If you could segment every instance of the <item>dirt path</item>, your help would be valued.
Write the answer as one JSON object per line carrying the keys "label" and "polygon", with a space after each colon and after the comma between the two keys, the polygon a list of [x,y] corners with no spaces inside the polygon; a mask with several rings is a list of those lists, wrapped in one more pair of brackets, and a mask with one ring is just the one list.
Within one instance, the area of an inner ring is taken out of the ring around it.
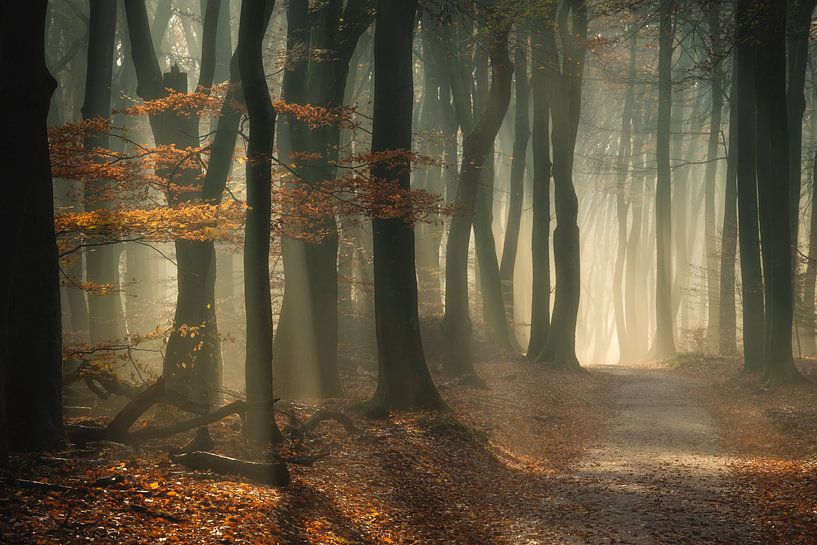
{"label": "dirt path", "polygon": [[[716,543],[741,544],[765,543],[746,518],[747,507],[736,502],[734,486],[729,477],[729,459],[719,447],[712,419],[690,392],[695,380],[668,373],[645,369],[608,366],[596,370],[622,375],[624,380],[617,393],[618,414],[608,423],[597,447],[588,454],[575,472],[554,484],[550,500],[559,507],[553,519],[544,521],[550,538],[559,543],[611,543],[634,544]],[[531,538],[528,543],[547,543]]]}

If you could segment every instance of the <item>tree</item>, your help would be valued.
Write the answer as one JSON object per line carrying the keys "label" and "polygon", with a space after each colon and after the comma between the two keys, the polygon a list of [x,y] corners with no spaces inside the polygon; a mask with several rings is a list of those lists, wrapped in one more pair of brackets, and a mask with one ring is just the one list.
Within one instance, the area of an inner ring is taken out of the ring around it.
{"label": "tree", "polygon": [[551,89],[548,74],[558,63],[555,33],[553,26],[555,4],[540,16],[532,28],[532,69],[531,84],[533,96],[533,118],[532,141],[533,170],[532,257],[532,291],[530,336],[526,356],[529,360],[535,360],[543,349],[549,333],[551,285],[550,270],[550,184],[551,172],[550,143],[550,123]]}
{"label": "tree", "polygon": [[629,57],[627,85],[622,113],[621,132],[618,154],[618,163],[616,177],[616,206],[618,234],[616,260],[614,268],[613,293],[613,300],[617,335],[620,353],[619,358],[621,362],[631,361],[633,357],[631,340],[628,336],[623,289],[624,268],[627,255],[627,234],[629,203],[626,192],[626,183],[632,149],[632,131],[635,96],[636,56],[636,34],[632,33],[628,41]]}
{"label": "tree", "polygon": [[721,34],[721,8],[719,2],[711,2],[708,7],[708,20],[712,46],[712,71],[711,75],[712,109],[709,133],[705,179],[705,242],[704,246],[706,267],[708,324],[707,343],[710,351],[716,352],[720,333],[719,288],[719,279],[717,247],[717,236],[715,226],[715,208],[716,178],[718,169],[717,154],[720,137],[723,97],[722,45]]}
{"label": "tree", "polygon": [[789,150],[788,159],[789,187],[789,216],[792,246],[792,256],[796,260],[798,256],[797,247],[799,229],[800,209],[802,145],[802,128],[805,105],[804,87],[808,55],[810,31],[813,13],[817,4],[817,0],[793,0],[785,3],[786,39],[787,80],[786,99]]}
{"label": "tree", "polygon": [[250,132],[247,150],[246,174],[247,186],[247,215],[245,231],[244,268],[246,323],[246,349],[245,372],[247,402],[255,406],[246,412],[245,433],[248,438],[258,441],[277,440],[280,436],[275,420],[272,404],[273,394],[272,380],[273,330],[269,272],[271,201],[271,166],[275,119],[275,111],[272,105],[263,64],[262,45],[268,19],[265,15],[266,6],[272,7],[274,0],[243,0],[241,8],[237,52],[240,75],[250,123]]}
{"label": "tree", "polygon": [[650,354],[653,359],[665,359],[675,355],[672,302],[672,253],[670,139],[670,130],[672,103],[672,64],[674,32],[674,12],[675,6],[673,0],[661,0],[659,9],[658,120],[656,151],[658,170],[655,203],[657,267],[656,276],[656,331]]}
{"label": "tree", "polygon": [[[173,330],[169,339],[164,365],[164,374],[172,374],[189,395],[212,402],[217,401],[222,369],[221,349],[216,316],[215,293],[215,264],[214,247],[211,241],[179,240],[175,242],[178,273],[178,288]],[[138,82],[137,94],[145,101],[167,98],[168,90],[187,93],[187,77],[175,67],[163,76],[159,66],[151,36],[144,0],[126,0],[125,5],[132,48],[132,54]],[[156,145],[173,145],[180,149],[190,149],[198,146],[198,127],[195,119],[182,117],[170,110],[148,116]],[[202,184],[198,181],[199,167],[195,163],[184,168],[172,168],[164,172],[158,172],[167,182],[166,199],[171,206],[218,195],[220,191],[209,188],[205,194]],[[212,83],[214,71],[215,39],[218,6],[211,2],[210,9],[205,12],[206,40],[202,76],[199,86],[208,88]],[[224,187],[215,176],[223,171],[225,181],[232,157],[232,152],[210,178],[210,186]],[[225,147],[230,136],[224,135],[222,153],[234,146]],[[234,117],[229,117],[225,122],[227,132]],[[188,331],[195,331],[197,336],[188,335]]]}
{"label": "tree", "polygon": [[510,202],[508,210],[508,219],[502,251],[500,272],[506,309],[512,318],[514,311],[514,276],[518,250],[518,243],[523,204],[525,167],[527,162],[527,151],[530,134],[530,88],[527,64],[529,27],[524,21],[517,24],[514,49],[515,97],[513,156],[510,177]]}
{"label": "tree", "polygon": [[737,86],[737,65],[734,61],[730,94],[730,107],[728,155],[725,181],[723,222],[721,250],[719,298],[719,353],[725,355],[733,355],[737,353],[736,326],[736,304],[735,300],[736,284],[735,272],[736,268],[736,254],[738,239],[737,196],[737,171],[738,167],[737,152],[738,127]]}
{"label": "tree", "polygon": [[[491,150],[510,101],[513,69],[509,58],[507,41],[508,33],[507,23],[500,20],[495,28],[489,24],[486,28],[492,75],[485,111],[471,130],[464,136],[462,147],[463,153],[455,202],[456,210],[451,220],[446,248],[446,275],[445,316],[443,322],[443,330],[446,343],[445,368],[446,372],[453,375],[474,375],[470,344],[472,329],[469,313],[467,271],[467,261],[472,219],[477,203],[477,192],[482,166]],[[464,105],[464,93],[454,91],[455,103],[461,122],[470,106]]]}
{"label": "tree", "polygon": [[551,106],[552,120],[553,171],[555,206],[557,226],[554,232],[554,257],[556,277],[555,296],[553,314],[547,340],[537,360],[549,362],[552,366],[569,369],[576,369],[580,367],[576,356],[575,343],[581,281],[580,274],[580,246],[578,219],[578,201],[573,182],[574,155],[581,109],[583,75],[587,44],[587,7],[584,0],[572,0],[559,11],[557,21],[562,49],[562,60],[561,71],[554,74],[554,94]]}
{"label": "tree", "polygon": [[757,20],[754,58],[757,123],[757,176],[762,260],[766,309],[765,338],[765,377],[769,387],[801,378],[793,362],[792,349],[793,296],[792,239],[789,192],[791,188],[788,174],[789,160],[789,140],[788,117],[780,114],[787,111],[786,98],[786,48],[785,1],[775,0],[770,2],[757,2],[754,7]]}
{"label": "tree", "polygon": [[[338,397],[342,394],[337,364],[338,319],[337,315],[338,293],[337,259],[338,255],[338,235],[334,212],[329,212],[308,228],[294,228],[292,235],[281,240],[285,271],[285,287],[276,345],[276,372],[279,377],[278,390],[290,396]],[[294,67],[285,74],[284,93],[286,102],[332,109],[343,105],[350,62],[359,40],[373,19],[372,0],[354,0],[345,4],[338,0],[330,0],[310,12],[304,0],[288,5],[288,46],[293,56]],[[298,178],[293,184],[314,192],[323,183],[336,177],[335,166],[339,157],[340,125],[334,122],[313,127],[285,116],[284,147],[289,155],[306,154],[317,159],[291,159],[288,163],[295,164]],[[307,240],[298,240],[297,230],[305,231]],[[297,52],[297,48],[306,49],[306,54]]]}
{"label": "tree", "polygon": [[737,143],[736,156],[740,262],[742,285],[743,313],[743,337],[744,371],[755,372],[762,368],[764,352],[764,317],[763,280],[760,259],[760,239],[758,223],[757,184],[756,164],[757,130],[755,111],[755,101],[753,55],[753,24],[751,8],[748,1],[739,1],[736,10],[736,59],[737,96],[733,98],[733,107],[737,107]]}
{"label": "tree", "polygon": [[[82,108],[83,119],[110,118],[111,110],[111,84],[117,7],[115,3],[102,0],[92,0],[90,5],[87,70],[86,74],[84,100]],[[92,344],[124,337],[123,311],[118,291],[114,288],[113,293],[91,296],[88,303],[89,319],[89,337]],[[86,279],[97,284],[111,284],[115,288],[119,286],[119,246],[111,244],[100,244],[89,248],[86,254]],[[110,184],[103,181],[90,181],[85,184],[84,192],[85,210],[90,211],[111,206],[103,197]],[[109,148],[109,139],[104,133],[90,137],[86,143],[89,148]]]}
{"label": "tree", "polygon": [[0,465],[6,465],[8,449],[37,451],[55,447],[64,441],[61,386],[62,352],[57,250],[55,240],[52,180],[46,128],[50,99],[57,84],[45,66],[45,1],[5,2],[0,5],[0,66],[6,74],[15,74],[0,81],[0,116],[13,130],[3,130],[0,136],[4,157],[0,162],[0,179],[14,181],[0,194],[0,225],[12,242],[7,252],[8,261],[0,270],[0,389]]}
{"label": "tree", "polygon": [[[418,309],[413,226],[407,223],[407,218],[376,218],[372,219],[374,258],[375,316],[378,352],[378,382],[373,401],[379,406],[396,409],[438,409],[444,406],[432,381],[426,362],[421,338]],[[401,189],[409,189],[409,152],[411,148],[411,136],[413,101],[412,43],[416,1],[396,0],[378,0],[374,44],[374,108],[372,142],[372,154],[385,153],[385,157],[372,166],[372,176],[380,183],[397,183]],[[387,152],[401,152],[397,158],[389,160]]]}

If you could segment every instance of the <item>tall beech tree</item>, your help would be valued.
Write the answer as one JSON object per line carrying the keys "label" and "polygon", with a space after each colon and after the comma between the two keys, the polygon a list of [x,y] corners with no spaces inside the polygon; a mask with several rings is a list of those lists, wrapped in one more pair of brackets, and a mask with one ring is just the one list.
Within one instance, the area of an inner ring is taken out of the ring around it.
{"label": "tall beech tree", "polygon": [[[375,313],[378,360],[378,381],[373,400],[379,406],[397,409],[439,409],[444,405],[432,381],[426,362],[421,338],[418,308],[414,232],[406,217],[390,218],[374,218],[372,222],[374,262]],[[402,152],[402,157],[377,159],[372,168],[372,176],[380,183],[397,183],[401,189],[409,189],[411,137],[413,102],[413,68],[412,46],[416,0],[378,0],[374,44],[374,108],[372,142],[372,153]]]}
{"label": "tall beech tree", "polygon": [[719,353],[725,355],[733,355],[737,353],[736,283],[736,255],[738,239],[737,198],[737,171],[738,167],[737,144],[738,137],[737,74],[737,64],[733,61],[733,66],[730,97],[728,152],[724,196],[724,205],[719,272],[720,276],[719,296],[718,300],[719,310]]}
{"label": "tall beech tree", "polygon": [[707,347],[710,352],[717,353],[720,331],[720,300],[719,289],[720,281],[717,245],[715,197],[718,166],[718,150],[721,134],[721,125],[723,98],[722,44],[721,33],[721,5],[717,2],[713,2],[708,5],[707,17],[712,48],[711,89],[712,106],[707,151],[707,162],[705,176],[704,250],[705,254],[707,293]]}
{"label": "tall beech tree", "polygon": [[786,2],[782,0],[755,2],[753,7],[757,20],[754,58],[757,123],[757,176],[762,259],[766,312],[765,335],[765,374],[767,385],[772,386],[801,378],[792,357],[792,334],[794,290],[792,259],[793,230],[791,226],[789,191],[793,190],[789,176],[789,140],[788,117],[780,112],[786,112]]}
{"label": "tall beech tree", "polygon": [[[88,52],[84,99],[81,112],[84,119],[102,118],[109,119],[111,114],[111,90],[117,7],[116,3],[103,0],[91,0],[89,5]],[[92,294],[88,301],[89,323],[89,339],[92,344],[124,338],[124,316],[119,291],[119,260],[121,252],[121,245],[105,244],[91,240],[85,256],[86,268],[86,280],[101,285],[109,284],[114,287],[111,294]],[[105,202],[104,193],[111,188],[108,182],[94,180],[86,182],[84,190],[84,209],[90,211],[110,207],[113,203]],[[107,134],[91,135],[86,141],[87,148],[107,148],[111,145]]]}
{"label": "tall beech tree", "polygon": [[658,95],[658,112],[656,145],[657,177],[655,203],[656,239],[656,288],[655,292],[656,318],[655,334],[650,352],[651,357],[655,359],[663,359],[674,356],[676,352],[674,339],[672,297],[672,251],[671,194],[670,139],[672,100],[672,60],[674,48],[675,4],[674,0],[660,0],[659,12]]}
{"label": "tall beech tree", "polygon": [[533,360],[541,354],[549,333],[550,321],[551,276],[550,271],[550,220],[551,216],[550,195],[551,164],[550,133],[551,79],[548,74],[559,64],[553,20],[556,6],[554,3],[532,23],[532,70],[531,83],[533,100],[532,158],[533,162],[532,215],[532,235],[531,239],[532,269],[531,324],[526,357]]}
{"label": "tall beech tree", "polygon": [[530,136],[530,84],[528,72],[528,38],[529,32],[527,20],[517,24],[514,47],[514,73],[515,79],[514,92],[515,100],[513,153],[510,177],[510,201],[508,209],[508,219],[502,251],[500,270],[504,299],[507,311],[512,318],[514,314],[514,284],[524,192],[524,178],[527,161],[527,153]]}
{"label": "tall beech tree", "polygon": [[[492,343],[500,349],[511,349],[510,334],[503,297],[500,271],[496,248],[496,241],[493,230],[493,209],[496,173],[495,148],[496,134],[481,168],[472,220],[477,267],[478,288],[481,296],[483,315]],[[472,95],[474,116],[485,109],[489,95],[488,69],[489,59],[483,48],[477,48],[474,57],[474,77]],[[483,24],[476,35],[478,40],[483,33],[492,31]]]}
{"label": "tall beech tree", "polygon": [[632,152],[632,132],[635,95],[636,59],[636,36],[633,32],[628,41],[629,62],[628,67],[628,78],[622,114],[621,127],[616,178],[616,209],[618,234],[616,258],[613,283],[614,311],[616,323],[616,331],[619,344],[620,361],[625,362],[631,361],[634,357],[632,344],[628,334],[625,308],[623,279],[627,253],[627,238],[628,218],[630,206],[626,192],[626,181],[630,166],[630,156]]}
{"label": "tall beech tree", "polygon": [[[450,178],[456,178],[456,166],[447,164],[446,149],[452,130],[450,126],[450,86],[446,69],[447,62],[442,35],[444,28],[438,17],[426,8],[421,15],[421,39],[423,55],[423,88],[421,105],[415,132],[430,133],[430,137],[421,139],[418,143],[418,152],[425,156],[433,157],[439,160],[438,164],[425,165],[416,167],[412,187],[442,196],[446,195],[446,185]],[[444,219],[436,215],[416,225],[418,284],[421,307],[427,314],[439,315],[443,313],[441,261],[440,251],[445,231]]]}
{"label": "tall beech tree", "polygon": [[[327,214],[305,230],[306,240],[290,237],[284,239],[285,288],[276,346],[276,369],[281,379],[279,389],[288,395],[304,395],[320,397],[334,397],[342,394],[337,364],[338,324],[338,277],[337,273],[338,243],[337,223],[334,214]],[[343,105],[350,62],[360,38],[373,20],[373,0],[353,0],[345,4],[339,0],[330,0],[308,11],[305,0],[298,0],[288,7],[288,20],[292,27],[292,46],[299,42],[308,54],[292,61],[297,65],[285,75],[285,100],[297,104],[308,104],[329,109]],[[298,185],[312,191],[323,183],[336,177],[335,163],[338,159],[341,127],[336,123],[310,127],[305,123],[293,120],[286,125],[288,153],[308,154],[316,159],[297,160]]]}
{"label": "tall beech tree", "polygon": [[273,108],[264,68],[262,47],[268,19],[265,15],[266,5],[274,6],[274,0],[242,0],[237,51],[241,82],[250,123],[246,168],[247,194],[247,208],[244,251],[244,273],[246,320],[246,351],[245,368],[246,398],[253,408],[247,411],[244,434],[251,439],[260,441],[277,440],[280,436],[274,417],[272,376],[273,344],[273,325],[269,273],[271,203],[272,153],[276,114]]}
{"label": "tall beech tree", "polygon": [[62,343],[57,251],[54,226],[53,192],[47,133],[49,102],[57,84],[45,65],[45,22],[47,2],[35,0],[30,2],[3,2],[0,6],[0,66],[6,74],[15,74],[0,81],[0,118],[15,130],[3,130],[0,140],[6,158],[0,161],[0,179],[9,182],[0,196],[0,225],[11,241],[0,277],[0,466],[6,466],[8,449],[38,451],[59,446],[65,440],[62,406]]}
{"label": "tall beech tree", "polygon": [[763,281],[760,257],[760,238],[758,220],[758,203],[756,162],[757,140],[757,123],[755,111],[755,100],[753,55],[754,27],[751,7],[747,1],[739,1],[736,8],[736,97],[732,100],[737,112],[737,144],[736,155],[740,262],[743,306],[743,343],[744,371],[755,372],[762,368],[764,355],[764,314]]}
{"label": "tall beech tree", "polygon": [[[216,317],[214,244],[210,241],[177,240],[175,244],[178,275],[178,291],[172,331],[168,342],[163,373],[175,376],[179,383],[192,396],[212,402],[216,402],[221,384],[222,361],[220,339]],[[125,5],[133,59],[138,81],[137,94],[144,100],[157,100],[166,97],[169,89],[179,92],[188,92],[187,75],[175,68],[163,76],[154,49],[144,0],[125,0]],[[196,120],[179,116],[170,110],[148,116],[156,145],[172,145],[182,149],[198,146],[198,128]],[[168,189],[166,196],[169,205],[194,202],[204,198],[217,196],[221,191],[209,189],[206,196],[199,178],[199,167],[193,166],[158,173],[167,179]],[[219,9],[217,2],[211,2],[205,13],[206,39],[199,88],[209,88],[214,78],[215,37]],[[230,152],[229,161],[220,158],[225,180],[232,157]],[[225,152],[229,138],[226,134],[219,144]],[[216,180],[219,166],[216,162],[217,169],[210,181],[212,185]],[[194,336],[187,334],[191,327],[198,334]],[[181,192],[174,190],[173,185],[185,188]],[[236,118],[229,117],[225,125]]]}
{"label": "tall beech tree", "polygon": [[[493,144],[510,102],[513,70],[508,51],[508,38],[509,30],[504,20],[492,17],[492,22],[486,25],[485,30],[491,67],[491,81],[485,110],[475,123],[472,130],[463,137],[461,164],[455,202],[457,209],[451,218],[446,249],[446,278],[445,311],[443,326],[446,348],[444,370],[453,375],[474,375],[471,345],[472,325],[469,312],[467,272],[468,252],[473,215],[477,202],[477,191],[483,163],[493,148]],[[463,120],[463,112],[471,106],[464,104],[463,93],[454,91],[455,105],[459,117]]]}
{"label": "tall beech tree", "polygon": [[553,98],[551,102],[554,196],[557,226],[554,232],[554,256],[556,279],[554,308],[547,340],[536,360],[548,362],[557,367],[575,369],[580,367],[576,356],[575,343],[581,281],[580,276],[580,246],[578,219],[578,201],[573,182],[574,155],[581,110],[583,75],[587,44],[587,6],[584,0],[572,0],[561,7],[557,19],[561,46],[561,70],[554,73]]}
{"label": "tall beech tree", "polygon": [[786,102],[788,141],[789,215],[793,258],[798,259],[797,248],[800,218],[802,143],[802,126],[806,103],[804,92],[812,16],[817,5],[817,0],[793,0],[784,3],[786,32],[785,33],[786,47],[785,51],[787,71]]}

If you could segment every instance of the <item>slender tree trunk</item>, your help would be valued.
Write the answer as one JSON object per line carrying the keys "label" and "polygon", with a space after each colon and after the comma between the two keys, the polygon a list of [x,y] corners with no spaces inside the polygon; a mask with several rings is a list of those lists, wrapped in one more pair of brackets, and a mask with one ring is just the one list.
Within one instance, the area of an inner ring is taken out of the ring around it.
{"label": "slender tree trunk", "polygon": [[[431,14],[423,12],[421,38],[423,50],[423,81],[424,85],[421,110],[419,116],[419,130],[429,135],[420,140],[420,154],[444,160],[444,141],[442,134],[444,129],[443,104],[443,94],[448,95],[448,85],[444,83],[445,71],[441,50],[442,45],[438,34],[440,30]],[[444,231],[444,225],[441,218],[434,216],[416,226],[419,293],[421,306],[430,316],[439,316],[443,313],[442,297],[440,248]],[[435,195],[445,195],[443,169],[439,164],[419,166],[415,171],[413,186]]]}
{"label": "slender tree trunk", "polygon": [[582,87],[587,34],[587,7],[584,0],[575,0],[570,9],[571,24],[568,31],[567,14],[559,15],[559,35],[563,49],[561,73],[558,78],[553,104],[551,108],[553,119],[553,171],[556,220],[557,226],[554,232],[554,256],[556,279],[554,306],[551,326],[545,346],[537,359],[551,363],[555,367],[575,370],[580,368],[575,349],[576,331],[581,284],[580,269],[580,242],[578,222],[578,201],[573,182],[574,155],[581,109]]}
{"label": "slender tree trunk", "polygon": [[737,148],[736,152],[739,240],[743,309],[743,336],[744,370],[748,372],[756,372],[762,369],[764,358],[764,321],[763,280],[761,268],[758,218],[756,161],[757,129],[755,114],[755,93],[754,88],[752,11],[748,1],[740,0],[736,11],[737,73]]}
{"label": "slender tree trunk", "polygon": [[[786,3],[787,9],[787,74],[788,78],[786,102],[788,118],[789,160],[789,208],[792,248],[792,263],[795,281],[794,290],[794,299],[796,303],[801,301],[800,283],[798,278],[800,255],[798,251],[802,170],[802,126],[806,103],[804,94],[811,22],[817,0],[795,0]],[[797,317],[801,315],[802,305],[795,305],[795,333],[798,328]],[[803,312],[803,319],[807,322],[813,318]],[[804,338],[810,334],[804,331]]]}
{"label": "slender tree trunk", "polygon": [[[231,10],[230,5],[230,0],[219,0],[218,20],[216,36],[216,50],[213,82],[219,83],[230,79],[230,61],[233,50],[231,36],[230,14]],[[206,13],[206,8],[202,13]]]}
{"label": "slender tree trunk", "polygon": [[516,100],[514,122],[514,135],[510,181],[510,200],[500,268],[500,273],[506,310],[510,317],[514,318],[514,278],[522,211],[524,191],[524,178],[528,144],[530,137],[530,89],[527,62],[528,50],[527,46],[528,36],[527,24],[519,23],[516,32],[516,44],[514,50],[515,84],[514,91]]}
{"label": "slender tree trunk", "polygon": [[733,71],[730,95],[729,139],[727,164],[721,250],[719,300],[719,353],[728,356],[737,355],[736,318],[736,308],[735,295],[736,283],[735,274],[738,231],[737,204],[737,178],[738,160],[737,156],[738,124],[737,64],[735,61]]}
{"label": "slender tree trunk", "polygon": [[806,69],[808,60],[809,38],[813,12],[817,4],[817,0],[794,0],[785,2],[784,7],[788,9],[787,18],[786,42],[787,48],[786,54],[788,83],[786,93],[786,103],[788,119],[788,132],[789,148],[788,161],[789,183],[789,208],[791,236],[794,257],[796,260],[800,210],[802,143],[802,126],[806,103],[804,94]]}
{"label": "slender tree trunk", "polygon": [[656,276],[656,331],[650,356],[654,359],[667,359],[676,354],[673,327],[672,295],[671,171],[670,166],[670,132],[672,101],[672,64],[674,32],[674,0],[661,0],[659,12],[659,57],[658,70],[659,74],[658,121],[656,153],[658,169],[655,210],[657,263]]}
{"label": "slender tree trunk", "polygon": [[720,330],[720,304],[717,244],[715,201],[718,164],[717,159],[720,136],[723,98],[723,75],[721,59],[722,54],[720,17],[721,13],[721,4],[713,1],[709,6],[708,16],[712,46],[713,67],[711,72],[712,82],[712,105],[705,177],[705,242],[704,246],[705,254],[707,290],[707,349],[714,354],[718,350]]}
{"label": "slender tree trunk", "polygon": [[813,356],[817,350],[815,343],[815,293],[817,286],[817,201],[815,189],[817,182],[817,149],[812,162],[812,198],[809,231],[809,239],[808,258],[806,270],[804,277],[803,298],[803,314],[804,318],[802,327],[803,333],[803,353],[808,356]]}
{"label": "slender tree trunk", "polygon": [[[372,222],[374,259],[375,315],[378,351],[378,384],[372,401],[387,409],[438,409],[445,407],[432,381],[425,359],[420,332],[418,308],[413,227],[402,218],[374,218]],[[416,0],[378,0],[374,46],[374,102],[372,153],[395,150],[410,152],[413,102],[413,68],[412,45]],[[381,161],[373,164],[372,175],[378,181],[396,180],[402,189],[408,189],[410,182],[410,161],[406,157],[398,160],[396,165]]]}
{"label": "slender tree trunk", "polygon": [[639,111],[633,116],[633,131],[635,135],[633,141],[633,172],[630,196],[632,212],[632,220],[627,240],[625,268],[625,313],[628,348],[626,352],[632,354],[632,358],[637,361],[645,356],[647,348],[647,334],[649,330],[647,320],[650,314],[647,310],[647,298],[643,296],[643,287],[646,283],[646,268],[642,253],[646,244],[643,234],[645,226],[649,221],[649,216],[644,217],[645,193],[644,189],[645,165],[648,143],[645,133],[650,123],[643,119],[651,105],[639,106]]}
{"label": "slender tree trunk", "polygon": [[620,361],[624,363],[630,362],[633,358],[625,314],[625,304],[623,290],[624,269],[627,255],[627,233],[628,213],[630,205],[626,192],[626,182],[630,168],[630,156],[632,152],[632,137],[633,111],[635,99],[636,55],[636,34],[630,30],[632,34],[629,40],[629,60],[628,79],[622,115],[622,125],[619,146],[616,182],[616,205],[618,234],[616,259],[614,267],[613,290],[613,302]]}
{"label": "slender tree trunk", "polygon": [[533,97],[533,117],[532,140],[533,163],[532,220],[532,290],[530,334],[526,357],[531,360],[536,359],[543,349],[548,336],[550,325],[550,294],[551,290],[550,273],[550,185],[551,169],[550,146],[550,104],[552,91],[549,82],[549,70],[558,63],[552,13],[547,18],[535,22],[532,31],[532,71],[531,82]]}
{"label": "slender tree trunk", "polygon": [[789,143],[788,118],[780,113],[786,111],[786,49],[785,0],[758,2],[758,22],[755,55],[755,82],[758,128],[757,163],[760,229],[766,312],[766,377],[770,386],[799,379],[800,375],[793,362],[792,347],[793,302],[792,235],[789,192],[791,180],[788,175]]}
{"label": "slender tree trunk", "polygon": [[280,436],[272,410],[273,387],[272,382],[273,330],[269,272],[271,201],[271,164],[275,119],[263,64],[262,45],[266,28],[265,4],[274,4],[274,0],[242,0],[237,53],[239,68],[250,124],[246,169],[247,191],[247,213],[245,231],[244,264],[246,327],[246,349],[245,372],[247,401],[261,407],[247,412],[244,432],[248,438],[258,441],[278,440]]}
{"label": "slender tree trunk", "polygon": [[[452,216],[446,251],[446,274],[445,315],[443,323],[443,330],[446,341],[445,371],[453,375],[465,375],[474,374],[470,343],[472,329],[469,314],[467,274],[467,260],[473,212],[475,208],[481,169],[496,137],[510,101],[512,72],[507,45],[508,29],[489,29],[489,50],[492,74],[491,85],[485,111],[474,127],[463,139],[463,155],[455,203],[458,209]],[[462,120],[463,103],[456,106]],[[457,92],[454,99],[462,101],[461,93]]]}
{"label": "slender tree trunk", "polygon": [[[482,164],[474,208],[473,219],[474,244],[477,258],[477,285],[482,297],[484,319],[489,329],[491,339],[495,345],[502,349],[511,349],[508,326],[503,299],[500,273],[493,230],[493,212],[495,169],[495,147],[496,137],[495,135],[489,150]],[[481,51],[476,54],[473,101],[476,112],[485,109],[488,97],[488,56]]]}
{"label": "slender tree trunk", "polygon": [[[109,120],[111,109],[111,85],[116,17],[116,3],[100,0],[92,0],[90,4],[89,40],[84,102],[82,108],[83,119],[103,118]],[[91,295],[89,299],[89,337],[92,344],[118,339],[125,335],[118,317],[122,311],[119,292],[114,288],[111,293],[104,295]],[[115,288],[119,287],[118,257],[120,252],[112,243],[91,247],[86,254],[86,280],[100,285],[109,284]],[[104,181],[86,182],[84,193],[86,212],[111,206],[102,197],[111,184]],[[85,145],[88,149],[109,147],[108,135],[100,134],[87,140]]]}

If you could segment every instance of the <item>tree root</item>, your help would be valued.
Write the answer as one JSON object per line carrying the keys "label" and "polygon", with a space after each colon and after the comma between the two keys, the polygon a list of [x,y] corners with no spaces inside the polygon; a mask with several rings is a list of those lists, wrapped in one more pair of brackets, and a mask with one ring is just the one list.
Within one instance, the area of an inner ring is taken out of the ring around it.
{"label": "tree root", "polygon": [[[233,414],[244,415],[256,406],[243,401],[236,401],[208,413],[208,406],[188,399],[175,392],[168,390],[166,377],[161,377],[152,385],[132,399],[111,421],[106,427],[70,426],[66,430],[72,442],[81,446],[93,441],[110,441],[131,445],[142,443],[150,440],[164,438],[215,422]],[[188,412],[199,413],[200,416],[165,426],[148,426],[135,431],[129,431],[134,424],[149,408],[158,403],[170,404]],[[270,403],[276,403],[277,398]]]}
{"label": "tree root", "polygon": [[171,453],[170,458],[173,462],[194,470],[211,471],[219,474],[234,475],[239,475],[261,483],[279,487],[286,487],[290,481],[290,476],[286,464],[282,462],[264,463],[238,459],[203,451],[195,451],[177,455]]}

